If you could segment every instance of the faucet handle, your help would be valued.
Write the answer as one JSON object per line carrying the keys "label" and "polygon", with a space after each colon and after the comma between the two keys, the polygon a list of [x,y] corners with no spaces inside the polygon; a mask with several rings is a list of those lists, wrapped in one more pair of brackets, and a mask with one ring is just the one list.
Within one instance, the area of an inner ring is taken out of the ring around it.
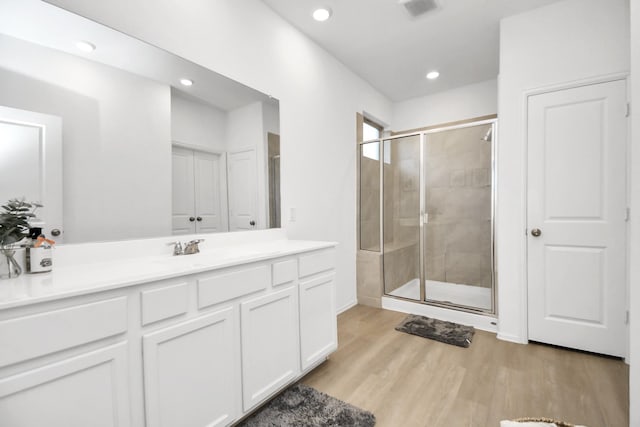
{"label": "faucet handle", "polygon": [[173,251],[174,256],[180,255],[184,254],[182,246],[182,244],[180,241],[176,241],[174,242],[170,242],[166,244],[169,245],[174,245],[174,253]]}
{"label": "faucet handle", "polygon": [[199,249],[198,245],[199,243],[204,241],[204,239],[195,239],[185,244],[184,250],[184,254],[195,254],[200,252]]}

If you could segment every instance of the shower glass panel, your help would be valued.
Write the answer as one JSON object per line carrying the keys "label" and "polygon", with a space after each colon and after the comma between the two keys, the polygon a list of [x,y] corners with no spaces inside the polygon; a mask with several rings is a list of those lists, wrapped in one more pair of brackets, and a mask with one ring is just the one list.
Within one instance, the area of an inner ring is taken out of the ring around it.
{"label": "shower glass panel", "polygon": [[383,143],[382,157],[383,189],[383,269],[385,294],[415,300],[421,300],[420,281],[420,179],[421,135],[414,135],[385,139]]}
{"label": "shower glass panel", "polygon": [[360,144],[360,193],[359,208],[360,216],[359,221],[360,231],[360,249],[379,252],[380,250],[380,183],[380,141],[377,141]]}
{"label": "shower glass panel", "polygon": [[492,183],[492,123],[440,131],[426,134],[424,158],[425,204],[424,229],[424,268],[426,301],[491,311],[493,306]]}

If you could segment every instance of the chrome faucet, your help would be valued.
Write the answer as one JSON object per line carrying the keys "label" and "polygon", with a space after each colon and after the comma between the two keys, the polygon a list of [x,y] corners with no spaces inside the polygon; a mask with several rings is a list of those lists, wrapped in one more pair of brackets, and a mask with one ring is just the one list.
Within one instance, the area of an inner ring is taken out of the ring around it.
{"label": "chrome faucet", "polygon": [[185,244],[183,253],[186,255],[198,253],[200,252],[199,249],[198,245],[199,243],[204,241],[204,239],[197,239],[189,242]]}
{"label": "chrome faucet", "polygon": [[180,241],[175,241],[177,242],[171,242],[167,244],[170,245],[174,245],[173,255],[176,256],[185,254],[184,253],[184,251],[182,245]]}
{"label": "chrome faucet", "polygon": [[198,244],[204,241],[204,239],[196,239],[184,244],[179,241],[171,242],[167,245],[174,245],[173,256],[196,254],[200,252]]}

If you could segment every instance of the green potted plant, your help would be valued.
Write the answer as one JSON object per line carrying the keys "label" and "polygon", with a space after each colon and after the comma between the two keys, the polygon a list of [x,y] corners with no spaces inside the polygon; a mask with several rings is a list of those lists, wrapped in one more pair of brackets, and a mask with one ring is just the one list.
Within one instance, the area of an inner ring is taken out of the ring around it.
{"label": "green potted plant", "polygon": [[10,199],[5,205],[0,206],[0,278],[9,278],[19,276],[22,272],[21,268],[14,257],[16,249],[19,244],[29,233],[29,221],[35,217],[35,212],[41,205],[37,203],[27,202],[23,199]]}

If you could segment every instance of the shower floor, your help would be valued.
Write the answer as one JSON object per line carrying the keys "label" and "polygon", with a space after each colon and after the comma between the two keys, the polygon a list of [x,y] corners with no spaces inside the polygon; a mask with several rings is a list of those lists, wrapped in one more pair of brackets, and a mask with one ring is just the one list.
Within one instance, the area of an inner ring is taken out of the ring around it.
{"label": "shower floor", "polygon": [[[426,280],[426,286],[425,293],[427,301],[432,301],[443,302],[489,310],[491,309],[491,289],[483,287],[443,282],[430,280]],[[389,293],[389,295],[407,298],[416,300],[420,300],[420,280],[415,278]]]}

